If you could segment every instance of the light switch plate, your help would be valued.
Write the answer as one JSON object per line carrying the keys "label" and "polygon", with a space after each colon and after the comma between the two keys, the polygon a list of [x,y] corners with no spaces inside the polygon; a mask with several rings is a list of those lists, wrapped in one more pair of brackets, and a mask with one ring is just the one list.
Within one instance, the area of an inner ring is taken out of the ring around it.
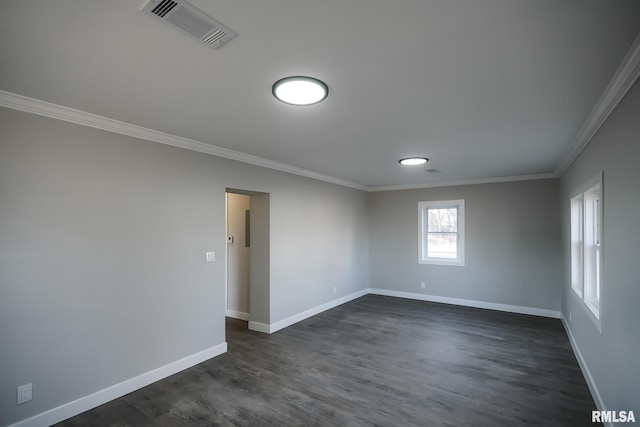
{"label": "light switch plate", "polygon": [[215,252],[206,252],[205,257],[205,261],[208,263],[215,262],[216,258],[215,257]]}

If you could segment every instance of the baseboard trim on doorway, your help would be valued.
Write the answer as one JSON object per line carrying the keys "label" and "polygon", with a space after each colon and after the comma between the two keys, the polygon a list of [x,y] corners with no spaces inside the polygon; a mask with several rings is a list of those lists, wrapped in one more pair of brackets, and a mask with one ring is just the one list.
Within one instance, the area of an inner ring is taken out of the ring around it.
{"label": "baseboard trim on doorway", "polygon": [[249,313],[233,310],[227,309],[226,312],[226,317],[228,317],[236,319],[245,321],[249,321],[250,319],[250,315]]}

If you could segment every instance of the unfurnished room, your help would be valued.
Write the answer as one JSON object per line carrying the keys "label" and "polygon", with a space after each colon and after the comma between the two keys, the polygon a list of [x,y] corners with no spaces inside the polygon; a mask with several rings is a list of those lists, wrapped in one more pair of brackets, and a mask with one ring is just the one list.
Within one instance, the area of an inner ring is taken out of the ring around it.
{"label": "unfurnished room", "polygon": [[633,425],[640,422],[640,226],[640,2],[636,0],[267,0],[2,0],[0,33],[0,426],[562,426]]}

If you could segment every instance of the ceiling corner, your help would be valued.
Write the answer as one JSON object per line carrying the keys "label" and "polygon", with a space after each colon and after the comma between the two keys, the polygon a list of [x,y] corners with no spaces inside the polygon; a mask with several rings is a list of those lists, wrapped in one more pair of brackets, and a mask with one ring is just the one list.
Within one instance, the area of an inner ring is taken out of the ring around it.
{"label": "ceiling corner", "polygon": [[561,176],[569,167],[586,147],[596,134],[623,98],[633,86],[640,76],[640,33],[634,41],[631,47],[623,60],[617,69],[605,90],[593,108],[573,141],[563,155],[559,162],[555,172],[557,176]]}

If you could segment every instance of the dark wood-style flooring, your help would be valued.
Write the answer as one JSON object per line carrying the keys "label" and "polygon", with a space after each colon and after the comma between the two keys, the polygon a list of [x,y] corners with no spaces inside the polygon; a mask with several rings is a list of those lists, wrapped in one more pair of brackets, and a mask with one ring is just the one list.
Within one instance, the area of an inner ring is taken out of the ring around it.
{"label": "dark wood-style flooring", "polygon": [[227,320],[227,353],[63,422],[60,426],[353,426],[591,426],[591,412],[595,407],[560,320],[379,296],[368,295],[269,335],[249,331],[245,321]]}

